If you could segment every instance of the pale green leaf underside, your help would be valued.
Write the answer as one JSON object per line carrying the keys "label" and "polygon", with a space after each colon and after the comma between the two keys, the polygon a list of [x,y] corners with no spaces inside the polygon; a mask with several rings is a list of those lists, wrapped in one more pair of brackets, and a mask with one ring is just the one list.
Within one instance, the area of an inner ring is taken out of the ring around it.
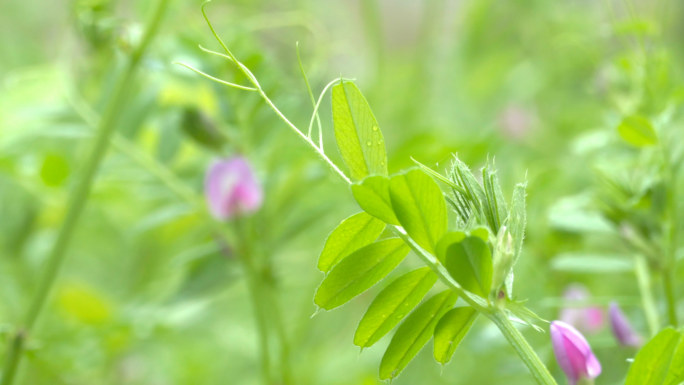
{"label": "pale green leaf underside", "polygon": [[413,169],[406,173],[393,176],[390,180],[390,198],[395,215],[408,234],[422,247],[429,252],[434,254],[436,243],[446,231],[447,225],[447,214],[446,203],[440,188],[434,180],[419,169]]}
{"label": "pale green leaf underside", "polygon": [[678,385],[684,381],[684,333],[677,331],[672,328],[666,328],[659,333],[640,350],[629,370],[625,385]]}
{"label": "pale green leaf underside", "polygon": [[444,364],[448,363],[453,355],[457,347],[470,329],[478,314],[477,311],[470,307],[457,307],[447,312],[439,321],[435,328],[434,337],[434,356],[437,362]]}
{"label": "pale green leaf underside", "polygon": [[438,258],[444,265],[454,279],[465,289],[486,298],[491,288],[493,271],[491,251],[488,246],[480,237],[474,236],[465,236],[460,232],[452,232],[445,235],[437,246]]}
{"label": "pale green leaf underside", "polygon": [[317,290],[314,301],[320,307],[329,310],[342,305],[371,287],[392,271],[404,258],[410,249],[402,240],[397,238],[390,238],[373,243],[357,250],[337,264],[323,281]]}
{"label": "pale green leaf underside", "polygon": [[395,280],[380,293],[371,304],[359,324],[354,337],[354,343],[361,347],[370,347],[393,328],[416,306],[435,283],[438,277],[428,267],[424,267],[405,274]]}
{"label": "pale green leaf underside", "polygon": [[618,127],[618,132],[623,139],[630,144],[639,147],[651,146],[656,144],[658,140],[654,129],[649,120],[641,116],[634,115],[624,118]]}
{"label": "pale green leaf underside", "polygon": [[326,273],[342,259],[358,249],[371,243],[381,234],[385,227],[383,222],[371,216],[364,212],[361,212],[347,218],[340,223],[330,234],[327,239],[318,261],[318,269]]}
{"label": "pale green leaf underside", "polygon": [[439,320],[453,305],[457,299],[457,295],[452,290],[447,290],[432,297],[420,305],[409,315],[399,327],[385,353],[382,359],[379,372],[380,379],[388,379],[397,377],[400,373],[430,339],[432,336],[436,325]]}
{"label": "pale green leaf underside", "polygon": [[354,198],[362,209],[371,215],[387,223],[397,225],[400,223],[395,216],[392,206],[389,193],[389,178],[382,176],[371,176],[364,179],[362,182],[353,184],[351,187]]}
{"label": "pale green leaf underside", "polygon": [[353,83],[343,81],[333,87],[332,96],[332,110],[335,136],[339,150],[345,163],[349,167],[352,179],[360,180],[369,175],[387,175],[387,158],[385,148],[384,139],[376,120],[366,100],[359,90]]}

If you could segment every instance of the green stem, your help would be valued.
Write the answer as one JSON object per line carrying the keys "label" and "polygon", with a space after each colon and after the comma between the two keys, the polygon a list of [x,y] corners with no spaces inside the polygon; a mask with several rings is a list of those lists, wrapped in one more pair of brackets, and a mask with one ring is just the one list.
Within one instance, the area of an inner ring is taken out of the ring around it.
{"label": "green stem", "polygon": [[665,258],[662,271],[663,285],[666,299],[669,325],[678,328],[678,319],[677,315],[674,274],[676,269],[676,253],[678,246],[679,214],[678,206],[677,185],[678,168],[671,159],[668,151],[664,147],[663,152],[667,175],[667,206],[668,220],[664,244]]}
{"label": "green stem", "polygon": [[246,274],[248,287],[258,331],[258,335],[261,354],[260,353],[263,378],[264,384],[269,385],[273,383],[270,367],[270,352],[268,336],[267,313],[265,307],[263,289],[261,288],[258,270],[251,260],[248,254],[241,252],[240,259]]}
{"label": "green stem", "polygon": [[283,385],[289,385],[293,384],[293,380],[290,359],[290,347],[283,321],[281,309],[276,292],[274,292],[273,287],[268,287],[266,296],[269,301],[271,308],[272,321],[278,338],[280,343],[280,366]]}
{"label": "green stem", "polygon": [[485,313],[496,325],[500,330],[509,343],[516,351],[535,379],[538,385],[557,385],[556,381],[520,332],[511,322],[503,311],[497,309],[491,312]]}
{"label": "green stem", "polygon": [[666,300],[668,316],[668,321],[669,325],[678,328],[678,320],[676,312],[676,301],[674,291],[674,286],[672,278],[673,274],[672,269],[666,269],[662,272],[663,278],[663,283]]}
{"label": "green stem", "polygon": [[134,76],[144,52],[149,45],[160,24],[168,0],[159,0],[152,17],[147,25],[142,41],[136,50],[132,53],[122,76],[117,83],[99,126],[95,142],[84,166],[82,173],[70,195],[67,204],[67,214],[56,241],[47,259],[47,265],[38,284],[38,288],[27,312],[23,324],[15,333],[6,358],[1,385],[10,385],[14,381],[22,356],[25,338],[30,335],[44,307],[62,265],[74,231],[83,210],[91,189],[92,184],[100,164],[106,152],[110,138],[116,127],[116,123],[126,99],[126,93]]}
{"label": "green stem", "polygon": [[635,272],[641,296],[642,305],[646,320],[649,327],[650,336],[655,336],[660,328],[660,322],[657,308],[656,306],[651,283],[651,274],[646,257],[638,254],[635,258]]}

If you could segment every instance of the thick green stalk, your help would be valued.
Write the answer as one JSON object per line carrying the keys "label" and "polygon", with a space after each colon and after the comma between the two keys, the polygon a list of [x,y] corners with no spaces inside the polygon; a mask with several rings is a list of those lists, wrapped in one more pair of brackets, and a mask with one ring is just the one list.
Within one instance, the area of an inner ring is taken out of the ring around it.
{"label": "thick green stalk", "polygon": [[665,269],[662,273],[663,285],[666,299],[668,318],[668,325],[678,328],[678,320],[676,312],[676,301],[674,292],[673,271],[672,269]]}
{"label": "thick green stalk", "polygon": [[22,357],[26,337],[30,335],[44,307],[62,265],[73,234],[90,192],[92,184],[100,164],[106,152],[111,137],[116,127],[116,123],[126,99],[126,92],[130,85],[142,57],[158,28],[169,0],[159,0],[154,13],[147,26],[141,43],[131,55],[123,74],[117,83],[99,126],[95,142],[87,159],[84,164],[84,168],[71,193],[68,200],[66,217],[58,234],[57,239],[47,259],[47,265],[38,284],[38,288],[33,298],[22,325],[18,327],[11,341],[6,358],[1,385],[9,385],[13,383]]}
{"label": "thick green stalk", "polygon": [[678,328],[677,308],[676,303],[674,273],[676,269],[676,253],[678,245],[677,239],[679,224],[678,198],[676,190],[677,184],[677,175],[675,168],[666,156],[666,162],[668,166],[669,186],[667,197],[669,218],[666,238],[665,241],[665,258],[664,267],[662,271],[663,284],[666,298],[669,325]]}
{"label": "thick green stalk", "polygon": [[486,314],[496,325],[500,330],[509,343],[516,351],[535,379],[538,385],[557,385],[556,381],[520,332],[511,322],[503,311],[497,309]]}
{"label": "thick green stalk", "polygon": [[260,276],[252,261],[250,260],[251,256],[241,251],[240,259],[246,274],[249,292],[257,326],[260,350],[261,365],[264,384],[267,385],[273,384],[271,372],[270,351],[268,337],[267,312],[264,291],[265,288],[261,287]]}
{"label": "thick green stalk", "polygon": [[293,380],[290,359],[290,347],[283,321],[280,303],[277,297],[277,294],[272,286],[266,287],[266,297],[269,301],[271,313],[272,321],[275,331],[280,343],[280,363],[282,385],[289,385],[293,384]]}
{"label": "thick green stalk", "polygon": [[660,321],[653,293],[651,281],[651,272],[648,266],[648,263],[645,256],[638,254],[635,257],[635,271],[641,297],[642,305],[649,329],[650,335],[655,336],[660,329]]}

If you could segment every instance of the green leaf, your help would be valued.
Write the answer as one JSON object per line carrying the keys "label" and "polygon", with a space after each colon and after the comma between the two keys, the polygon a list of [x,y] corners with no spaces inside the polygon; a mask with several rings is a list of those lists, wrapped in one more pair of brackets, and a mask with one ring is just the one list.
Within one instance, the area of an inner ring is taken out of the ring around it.
{"label": "green leaf", "polygon": [[633,259],[625,255],[608,255],[588,254],[564,253],[558,255],[551,260],[551,266],[552,270],[584,274],[631,273],[635,270]]}
{"label": "green leaf", "polygon": [[323,281],[317,290],[314,301],[320,307],[329,310],[342,305],[371,287],[392,271],[404,258],[410,249],[400,238],[390,238],[373,243],[357,250],[337,264]]}
{"label": "green leaf", "polygon": [[434,337],[434,356],[437,361],[442,364],[448,363],[453,355],[457,347],[470,329],[478,314],[477,311],[470,307],[457,307],[447,312],[440,320],[435,328]]}
{"label": "green leaf", "polygon": [[183,111],[182,119],[180,124],[183,132],[199,144],[211,150],[219,150],[226,144],[226,138],[217,128],[213,121],[199,109],[192,107],[194,108],[185,108]]}
{"label": "green leaf", "polygon": [[363,212],[361,212],[349,217],[341,222],[330,234],[327,239],[318,261],[318,269],[326,273],[342,259],[358,249],[371,243],[381,234],[385,227],[383,222]]}
{"label": "green leaf", "polygon": [[473,217],[476,219],[485,220],[486,216],[483,210],[483,205],[486,201],[485,192],[467,165],[455,157],[453,162],[451,171],[449,177],[460,189],[452,189],[455,198],[454,202],[459,209],[458,212],[464,223],[468,223]]}
{"label": "green leaf", "polygon": [[641,116],[633,115],[624,118],[617,128],[620,135],[626,142],[637,147],[643,147],[657,144],[657,137],[654,129],[649,120]]}
{"label": "green leaf", "polygon": [[332,96],[332,109],[335,135],[338,147],[344,161],[350,170],[352,179],[360,180],[369,175],[387,175],[387,159],[383,137],[376,120],[366,100],[354,83],[342,81],[333,87]]}
{"label": "green leaf", "polygon": [[493,271],[491,250],[487,244],[480,237],[474,236],[465,236],[460,232],[452,232],[445,235],[440,241],[437,247],[437,257],[443,264],[452,277],[465,289],[486,298],[491,288]]}
{"label": "green leaf", "polygon": [[40,176],[42,180],[47,186],[54,187],[62,186],[69,176],[70,174],[70,168],[67,159],[61,155],[56,153],[49,153],[44,156],[40,171]]}
{"label": "green leaf", "polygon": [[437,277],[428,266],[405,274],[395,280],[380,293],[371,304],[359,324],[354,337],[354,344],[362,347],[370,347],[399,323],[422,299],[436,281]]}
{"label": "green leaf", "polygon": [[684,381],[684,333],[671,328],[666,328],[659,333],[640,350],[631,366],[626,379],[625,385],[678,385]]}
{"label": "green leaf", "polygon": [[362,209],[368,213],[385,222],[391,224],[397,225],[400,223],[395,216],[390,199],[389,186],[389,178],[382,176],[371,176],[364,179],[362,182],[353,184],[351,187],[354,198]]}
{"label": "green leaf", "polygon": [[486,202],[485,209],[485,213],[488,218],[490,227],[495,234],[497,234],[507,214],[506,202],[503,195],[495,170],[493,170],[493,166],[489,163],[482,169],[482,179]]}
{"label": "green leaf", "polygon": [[520,183],[515,186],[507,219],[507,226],[513,238],[514,248],[514,264],[519,257],[522,251],[523,242],[525,233],[526,221],[526,204],[525,200],[526,196],[526,183]]}
{"label": "green leaf", "polygon": [[389,379],[397,377],[401,372],[429,340],[433,334],[436,325],[444,313],[448,311],[457,300],[457,296],[452,290],[446,290],[430,298],[413,311],[400,326],[391,341],[381,361],[379,373],[381,379]]}
{"label": "green leaf", "polygon": [[434,254],[436,243],[445,234],[447,227],[447,212],[445,200],[439,187],[433,179],[418,169],[413,169],[404,174],[395,175],[390,180],[390,197],[395,215],[408,234],[424,249]]}

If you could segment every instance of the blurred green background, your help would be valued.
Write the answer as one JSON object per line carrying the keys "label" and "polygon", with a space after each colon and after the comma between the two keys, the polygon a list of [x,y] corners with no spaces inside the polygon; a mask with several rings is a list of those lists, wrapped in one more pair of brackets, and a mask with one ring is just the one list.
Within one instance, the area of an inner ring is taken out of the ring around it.
{"label": "blurred green background", "polygon": [[[516,295],[547,320],[557,318],[566,285],[579,281],[588,287],[598,305],[618,300],[641,333],[648,334],[628,256],[613,225],[595,213],[596,168],[632,154],[615,130],[623,115],[634,113],[663,117],[681,133],[683,3],[676,1],[622,1],[372,0],[336,1],[215,0],[207,9],[218,32],[237,56],[250,67],[274,101],[295,124],[306,128],[312,109],[297,63],[295,44],[298,40],[303,63],[316,94],[335,76],[354,77],[374,111],[386,138],[391,173],[414,164],[410,157],[441,170],[455,153],[476,170],[493,156],[507,196],[516,182],[528,179],[528,228],[524,256],[516,270]],[[247,220],[254,231],[246,235],[265,261],[267,284],[275,289],[290,350],[294,384],[376,384],[378,364],[389,338],[360,354],[352,339],[355,327],[379,286],[336,311],[315,315],[312,297],[323,276],[315,266],[326,235],[341,219],[359,211],[345,185],[254,95],[214,84],[173,63],[184,62],[227,80],[245,83],[231,64],[202,52],[197,45],[218,49],[200,13],[200,1],[171,1],[159,31],[144,58],[119,115],[117,133],[99,173],[46,311],[30,341],[19,384],[261,384],[256,328],[244,275],[230,245],[222,243],[206,213],[202,192],[204,173],[212,159],[242,153],[252,162],[265,191],[265,206]],[[4,342],[25,312],[65,213],[66,197],[83,165],[99,116],[152,8],[152,1],[77,0],[44,2],[3,2],[0,6],[0,320],[0,333]],[[445,368],[435,363],[427,346],[395,382],[399,384],[531,384],[527,370],[492,324],[480,319]],[[589,338],[605,369],[597,384],[621,384],[632,352],[617,350],[607,327]],[[547,334],[523,330],[551,371],[561,380]],[[598,254],[621,260],[617,268],[573,263],[573,256]],[[334,145],[328,95],[321,113],[328,152],[339,161]],[[420,264],[409,257],[398,272]],[[198,129],[213,138],[207,143],[196,136]]]}

